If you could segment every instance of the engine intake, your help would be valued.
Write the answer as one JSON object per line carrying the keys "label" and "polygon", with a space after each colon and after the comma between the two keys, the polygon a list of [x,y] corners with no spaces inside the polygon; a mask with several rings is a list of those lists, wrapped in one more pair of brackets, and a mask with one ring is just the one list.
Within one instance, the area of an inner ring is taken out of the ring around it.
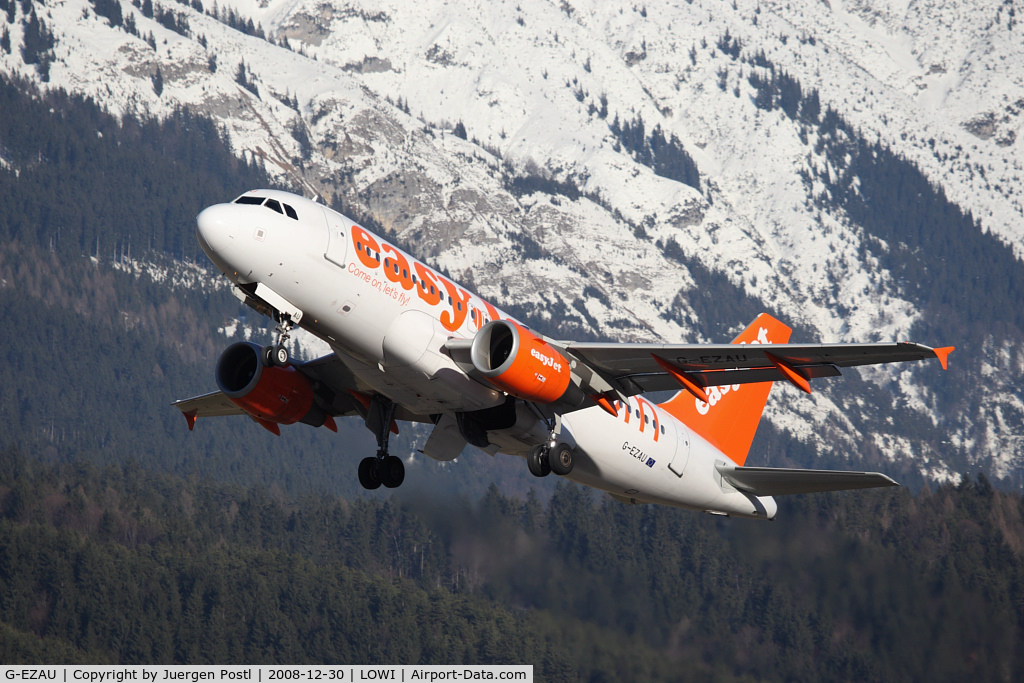
{"label": "engine intake", "polygon": [[233,402],[250,415],[260,420],[280,424],[291,424],[299,422],[318,427],[324,424],[327,416],[324,410],[316,403],[314,391],[309,379],[293,367],[265,367],[260,360],[262,347],[250,342],[238,342],[228,347],[221,355],[216,368],[216,382],[221,391]]}
{"label": "engine intake", "polygon": [[572,387],[570,379],[570,366],[565,357],[546,342],[530,331],[513,322],[505,320],[495,320],[484,325],[475,336],[471,345],[470,358],[475,370],[497,388],[520,399],[541,403],[553,403],[563,399]]}

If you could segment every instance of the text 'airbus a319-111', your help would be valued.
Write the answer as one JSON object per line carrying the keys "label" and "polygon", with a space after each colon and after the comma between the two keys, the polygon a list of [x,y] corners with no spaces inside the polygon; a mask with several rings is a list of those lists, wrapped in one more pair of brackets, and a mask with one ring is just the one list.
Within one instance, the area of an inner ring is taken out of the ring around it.
{"label": "text 'airbus a319-111'", "polygon": [[[547,338],[330,208],[290,193],[260,189],[203,210],[196,219],[199,244],[246,304],[277,322],[274,344],[234,343],[223,352],[215,368],[218,391],[174,403],[193,427],[199,417],[246,414],[271,432],[296,422],[336,430],[336,416],[361,416],[378,441],[377,453],[360,461],[357,475],[364,488],[398,487],[405,477],[403,460],[388,453],[389,436],[402,420],[434,425],[421,451],[438,460],[454,460],[468,444],[488,452],[522,456],[532,474],[542,477],[552,473],[607,492],[622,502],[656,503],[721,514],[771,519],[776,515],[775,495],[897,485],[881,473],[745,467],[745,461],[773,382],[784,380],[810,393],[810,380],[838,376],[842,367],[938,358],[944,368],[951,348],[932,348],[915,343],[789,344],[790,328],[763,313],[730,344],[710,345],[572,342]],[[291,359],[287,340],[297,325],[330,344],[333,354],[302,363]],[[643,393],[678,389],[671,400],[654,404]]]}

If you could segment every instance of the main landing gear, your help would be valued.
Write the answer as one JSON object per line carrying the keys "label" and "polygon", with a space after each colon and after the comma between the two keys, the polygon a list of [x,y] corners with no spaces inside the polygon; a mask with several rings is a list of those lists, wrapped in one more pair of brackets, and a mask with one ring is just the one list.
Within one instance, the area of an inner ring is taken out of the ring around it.
{"label": "main landing gear", "polygon": [[378,445],[376,456],[364,458],[360,463],[358,469],[359,482],[365,489],[374,490],[382,485],[388,488],[396,488],[403,483],[405,474],[404,465],[401,459],[388,453],[388,442],[394,420],[395,404],[384,396],[376,395],[371,400],[367,410],[366,425],[375,435]]}
{"label": "main landing gear", "polygon": [[278,314],[277,319],[278,323],[275,332],[277,338],[275,344],[264,347],[261,356],[262,363],[266,367],[285,367],[289,364],[290,356],[286,343],[295,324],[287,314]]}
{"label": "main landing gear", "polygon": [[572,448],[563,442],[554,444],[542,444],[534,446],[527,455],[527,462],[529,470],[535,477],[543,477],[553,472],[558,475],[565,476],[572,472],[574,465],[574,454]]}
{"label": "main landing gear", "polygon": [[544,443],[534,446],[529,452],[526,458],[529,470],[535,477],[543,477],[553,472],[558,475],[565,476],[572,472],[574,465],[574,453],[571,447],[565,443],[557,440],[561,428],[559,415],[555,415],[554,419],[549,421],[551,428],[548,440]]}

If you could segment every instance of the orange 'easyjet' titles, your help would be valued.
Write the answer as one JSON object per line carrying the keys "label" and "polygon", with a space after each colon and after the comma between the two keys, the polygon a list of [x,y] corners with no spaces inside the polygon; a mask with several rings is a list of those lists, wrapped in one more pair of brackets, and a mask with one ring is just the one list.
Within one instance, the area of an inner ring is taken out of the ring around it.
{"label": "orange 'easyjet' titles", "polygon": [[470,294],[445,278],[438,276],[436,277],[444,286],[448,293],[451,303],[451,309],[442,313],[440,317],[440,321],[444,327],[450,331],[457,331],[463,324],[468,314],[469,310],[468,303],[470,299]]}
{"label": "orange 'easyjet' titles", "polygon": [[410,272],[408,260],[403,255],[390,245],[385,243],[382,247],[382,253],[385,254],[385,277],[392,282],[399,283],[405,290],[409,290],[413,288],[413,284],[412,273]]}
{"label": "orange 'easyjet' titles", "polygon": [[[443,311],[439,318],[444,328],[454,333],[461,328],[471,312],[471,294],[417,261],[411,261],[396,248],[386,242],[376,240],[372,235],[357,225],[353,225],[351,231],[353,244],[358,259],[365,267],[374,269],[383,268],[385,278],[390,281],[399,284],[406,290],[415,289],[420,299],[432,306],[443,303],[447,297],[450,301],[450,310]],[[472,306],[472,320],[477,330],[490,320],[498,320],[501,316],[494,306],[481,299],[487,315]]]}
{"label": "orange 'easyjet' titles", "polygon": [[415,262],[414,266],[417,276],[417,291],[419,298],[429,305],[435,305],[439,304],[442,296],[440,289],[433,276],[429,270],[419,262]]}
{"label": "orange 'easyjet' titles", "polygon": [[353,244],[355,248],[357,256],[364,266],[371,268],[375,268],[380,265],[374,254],[380,252],[380,245],[371,235],[361,228],[354,225],[351,230]]}

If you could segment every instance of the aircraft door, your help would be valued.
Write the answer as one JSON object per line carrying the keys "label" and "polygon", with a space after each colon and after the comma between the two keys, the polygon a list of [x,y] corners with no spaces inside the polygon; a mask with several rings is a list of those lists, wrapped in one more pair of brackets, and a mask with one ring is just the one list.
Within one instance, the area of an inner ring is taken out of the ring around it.
{"label": "aircraft door", "polygon": [[329,235],[327,249],[324,254],[326,259],[343,268],[347,265],[346,259],[348,240],[346,225],[342,216],[323,207],[325,220]]}
{"label": "aircraft door", "polygon": [[675,450],[673,458],[669,464],[669,469],[679,477],[683,476],[684,471],[690,455],[691,437],[689,431],[684,424],[674,419],[669,421],[675,434]]}

